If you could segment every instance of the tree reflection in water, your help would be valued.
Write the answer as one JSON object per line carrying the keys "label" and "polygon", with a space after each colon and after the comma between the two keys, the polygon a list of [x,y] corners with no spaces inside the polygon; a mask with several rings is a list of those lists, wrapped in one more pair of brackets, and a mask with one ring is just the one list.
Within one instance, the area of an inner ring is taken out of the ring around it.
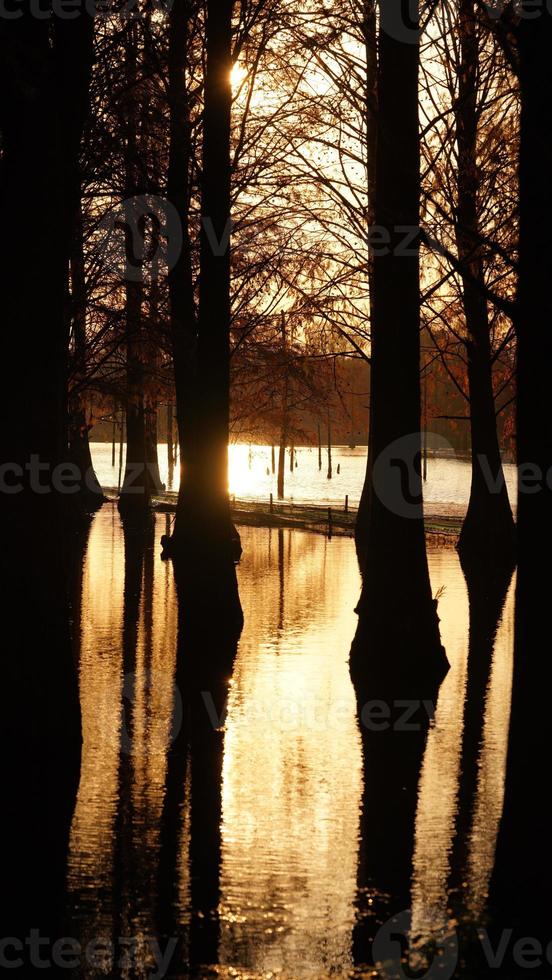
{"label": "tree reflection in water", "polygon": [[[215,964],[221,975],[258,978],[279,970],[282,977],[346,977],[371,959],[371,938],[393,910],[412,909],[413,931],[424,938],[447,918],[461,858],[465,887],[460,896],[465,915],[481,915],[501,804],[512,639],[510,590],[492,652],[492,627],[487,630],[485,695],[470,736],[465,697],[469,687],[468,604],[465,581],[454,551],[429,552],[433,591],[446,586],[439,608],[442,636],[452,667],[440,690],[429,732],[372,732],[371,741],[358,721],[355,693],[349,674],[348,652],[357,621],[352,607],[360,584],[352,540],[286,530],[242,529],[244,556],[238,571],[246,626],[239,641],[221,635],[216,623],[198,623],[184,595],[179,606],[172,568],[160,561],[156,543],[164,529],[164,517],[138,534],[123,532],[118,514],[106,506],[94,519],[82,576],[79,676],[85,738],[80,788],[71,831],[67,888],[67,930],[84,944],[102,936],[116,945],[121,937],[135,937],[139,951],[134,973],[110,965],[112,975],[146,975],[155,963],[155,941],[163,952],[169,939],[176,940],[169,975],[205,976]],[[469,792],[461,790],[462,757],[470,754]],[[94,969],[84,962],[77,976],[94,976]],[[457,829],[465,840],[462,848],[453,845]],[[462,800],[471,798],[467,819]],[[472,748],[478,743],[476,770]]]}

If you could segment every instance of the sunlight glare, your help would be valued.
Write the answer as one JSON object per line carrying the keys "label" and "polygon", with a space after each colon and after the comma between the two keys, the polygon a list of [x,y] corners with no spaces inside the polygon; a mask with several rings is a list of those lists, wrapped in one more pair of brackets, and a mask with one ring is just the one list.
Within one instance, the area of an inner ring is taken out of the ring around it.
{"label": "sunlight glare", "polygon": [[244,81],[247,75],[246,69],[240,64],[236,62],[232,67],[230,75],[232,90],[233,94],[236,95]]}

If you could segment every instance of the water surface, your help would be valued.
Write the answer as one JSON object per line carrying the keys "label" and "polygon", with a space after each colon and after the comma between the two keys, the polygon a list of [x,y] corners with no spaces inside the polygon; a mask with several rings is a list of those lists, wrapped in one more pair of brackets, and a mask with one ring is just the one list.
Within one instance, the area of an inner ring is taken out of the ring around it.
{"label": "water surface", "polygon": [[[101,937],[109,942],[94,966],[83,965],[78,976],[148,976],[155,966],[154,937],[163,945],[174,933],[179,943],[168,976],[225,976],[243,979],[369,976],[358,959],[352,934],[368,910],[357,888],[362,839],[363,762],[362,741],[348,662],[360,582],[353,541],[285,529],[241,528],[244,555],[238,570],[245,623],[228,686],[226,717],[221,719],[222,774],[220,827],[204,827],[204,835],[219,834],[220,852],[209,871],[216,885],[216,928],[206,964],[191,972],[185,962],[190,939],[202,916],[194,905],[193,856],[201,845],[202,826],[192,831],[193,781],[189,765],[169,776],[168,751],[177,734],[174,715],[177,605],[171,565],[160,561],[158,542],[167,522],[158,514],[142,542],[126,541],[115,506],[105,505],[93,521],[83,567],[79,667],[84,736],[82,775],[71,835],[68,874],[68,924],[83,945]],[[484,681],[484,702],[473,761],[463,742],[469,658],[469,610],[466,584],[455,552],[449,549],[429,552],[432,589],[445,588],[439,607],[442,635],[452,667],[441,688],[421,767],[410,891],[413,932],[426,939],[449,920],[454,902],[477,920],[484,908],[502,802],[512,663],[512,586],[509,592]],[[139,953],[116,968],[112,962],[122,937],[130,937]],[[465,816],[462,759],[476,774]],[[195,791],[217,778],[204,768]],[[386,801],[372,797],[370,806],[384,808]]]}
{"label": "water surface", "polygon": [[[325,503],[343,505],[347,494],[352,507],[359,502],[366,470],[366,447],[351,447],[337,446],[332,449],[332,479],[327,478],[328,466],[325,453],[319,470],[318,450],[312,447],[299,447],[295,450],[293,472],[290,468],[289,450],[286,454],[285,498],[296,502]],[[469,498],[471,479],[471,462],[459,457],[444,458],[429,456],[427,467],[427,480],[424,485],[424,506],[426,514],[460,516],[465,514]],[[275,500],[277,495],[276,476],[272,473],[271,446],[236,444],[229,445],[229,489],[237,498],[268,501],[271,493]],[[111,446],[106,443],[91,443],[94,466],[103,487],[116,487],[118,483],[118,446],[113,468]],[[159,443],[158,454],[161,479],[168,489],[177,489],[179,474],[177,466],[169,479],[166,445]],[[504,470],[511,503],[515,511],[517,479],[516,467],[512,464],[504,464]]]}

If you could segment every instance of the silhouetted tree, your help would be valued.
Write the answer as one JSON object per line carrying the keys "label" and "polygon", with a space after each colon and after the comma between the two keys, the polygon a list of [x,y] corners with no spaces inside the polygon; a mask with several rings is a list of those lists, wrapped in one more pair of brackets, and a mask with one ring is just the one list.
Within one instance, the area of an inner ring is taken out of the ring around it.
{"label": "silhouetted tree", "polygon": [[500,926],[507,923],[517,937],[529,934],[546,944],[549,932],[548,897],[552,855],[547,813],[546,784],[542,769],[542,751],[548,737],[548,687],[549,586],[546,573],[552,546],[552,436],[548,382],[552,360],[552,336],[548,326],[552,317],[550,278],[552,270],[552,187],[548,178],[552,161],[552,150],[548,135],[552,126],[552,78],[549,55],[552,42],[552,14],[543,3],[536,17],[523,15],[515,29],[516,47],[511,50],[512,62],[519,65],[521,108],[519,181],[520,234],[519,255],[519,282],[516,315],[518,345],[517,447],[520,482],[518,498],[518,560],[513,689],[504,808],[499,837],[491,898]]}
{"label": "silhouetted tree", "polygon": [[[68,320],[66,306],[71,239],[78,187],[78,150],[87,102],[92,49],[92,21],[83,6],[72,19],[39,18],[26,6],[15,19],[0,19],[0,129],[2,133],[0,188],[4,232],[0,248],[2,312],[7,329],[2,330],[2,447],[8,466],[6,481],[19,486],[17,492],[4,494],[0,586],[4,606],[3,629],[5,708],[2,714],[3,741],[12,749],[8,778],[11,789],[6,805],[8,854],[3,862],[6,887],[10,896],[10,935],[25,936],[32,925],[51,937],[59,935],[60,893],[63,885],[65,853],[79,770],[81,733],[77,681],[71,650],[65,555],[71,539],[69,497],[55,478],[55,468],[67,462],[67,374]],[[43,471],[33,476],[33,460]]]}
{"label": "silhouetted tree", "polygon": [[[374,215],[377,229],[385,233],[385,247],[374,248],[371,359],[371,451],[373,488],[364,551],[366,558],[361,598],[358,605],[359,625],[352,653],[354,670],[361,669],[361,659],[372,658],[372,669],[395,673],[399,661],[403,672],[440,676],[446,668],[446,658],[440,642],[436,605],[432,600],[426,553],[421,484],[420,334],[419,227],[420,173],[418,118],[418,79],[419,47],[416,30],[401,23],[401,5],[393,0],[382,11],[378,50],[378,109]],[[370,636],[380,636],[381,644],[366,650],[366,626],[370,622]],[[411,242],[404,247],[405,228],[409,230]]]}

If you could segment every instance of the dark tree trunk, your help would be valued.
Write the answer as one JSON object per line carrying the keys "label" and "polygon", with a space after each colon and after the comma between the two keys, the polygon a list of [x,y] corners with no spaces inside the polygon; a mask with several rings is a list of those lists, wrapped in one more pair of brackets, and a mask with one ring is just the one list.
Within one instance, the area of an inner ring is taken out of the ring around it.
{"label": "dark tree trunk", "polygon": [[[77,680],[72,655],[69,624],[67,554],[73,543],[67,521],[67,499],[52,478],[55,466],[67,461],[67,291],[79,143],[86,108],[92,49],[92,21],[82,10],[75,19],[46,21],[21,10],[19,19],[0,21],[0,125],[2,144],[0,203],[3,225],[0,247],[1,300],[3,316],[1,363],[3,368],[1,421],[3,457],[12,467],[5,476],[6,484],[20,484],[18,492],[4,494],[0,582],[3,605],[3,688],[2,737],[11,754],[3,774],[10,788],[4,803],[6,853],[2,861],[5,889],[9,899],[5,917],[6,935],[25,937],[32,926],[52,938],[60,935],[60,903],[64,881],[66,848],[79,771],[81,731]],[[34,459],[47,467],[34,477],[27,467]]]}
{"label": "dark tree trunk", "polygon": [[[150,508],[153,485],[147,464],[146,424],[144,397],[144,374],[143,347],[141,335],[142,297],[142,282],[127,281],[126,286],[125,330],[126,334],[126,448],[125,469],[118,507],[123,516],[145,516]],[[127,239],[131,237],[127,229]]]}
{"label": "dark tree trunk", "polygon": [[85,513],[91,513],[100,507],[105,499],[94,469],[89,442],[89,430],[82,387],[86,379],[86,290],[82,217],[79,188],[79,201],[77,206],[70,267],[71,271],[71,298],[73,337],[73,383],[69,393],[68,434],[69,458],[78,467],[80,475],[80,491],[78,497],[80,506]]}
{"label": "dark tree trunk", "polygon": [[166,411],[167,446],[168,481],[168,486],[172,488],[174,473],[174,465],[175,461],[174,450],[174,443],[173,439],[174,435],[173,428],[173,403],[168,401]]}
{"label": "dark tree trunk", "polygon": [[187,506],[187,485],[190,469],[193,464],[193,446],[195,437],[197,400],[195,392],[198,385],[197,370],[197,314],[195,304],[189,222],[190,200],[192,192],[191,172],[192,160],[191,130],[186,82],[188,35],[188,22],[192,9],[191,0],[175,0],[170,9],[169,47],[168,60],[170,115],[170,139],[167,195],[169,201],[182,220],[182,245],[176,262],[168,272],[171,321],[171,333],[175,382],[177,427],[180,452],[180,481],[176,522],[178,531],[184,525]]}
{"label": "dark tree trunk", "polygon": [[145,409],[145,434],[146,460],[152,493],[161,493],[163,490],[159,469],[158,450],[157,438],[158,440],[158,418],[157,403],[149,399]]}
{"label": "dark tree trunk", "polygon": [[[234,561],[237,551],[236,533],[230,515],[228,488],[228,459],[230,380],[230,159],[232,0],[208,1],[206,13],[206,52],[201,189],[200,280],[196,337],[190,260],[185,238],[182,258],[171,274],[175,342],[175,372],[181,452],[181,487],[170,553],[180,564],[179,575],[196,591],[204,608],[218,608],[241,629],[242,619]],[[183,78],[178,79],[179,44],[186,45],[186,5],[181,5],[171,13],[171,124],[172,154],[170,180],[170,199],[188,203],[186,196],[189,153],[189,127]],[[186,394],[182,391],[186,375],[193,375]],[[188,166],[179,173],[176,169],[178,161]]]}
{"label": "dark tree trunk", "polygon": [[477,100],[478,86],[479,42],[474,0],[462,0],[459,13],[460,45],[460,62],[458,70],[458,97],[455,108],[456,133],[458,148],[457,174],[458,196],[455,231],[458,255],[464,271],[462,278],[463,298],[467,335],[466,343],[470,405],[472,478],[468,509],[461,531],[458,547],[465,560],[492,555],[496,561],[512,563],[515,546],[515,529],[504,476],[498,440],[493,386],[491,346],[483,261],[479,236],[479,205],[480,183],[477,156],[478,112]]}
{"label": "dark tree trunk", "polygon": [[281,407],[281,423],[278,462],[277,485],[277,494],[279,499],[284,499],[285,471],[285,453],[289,429],[289,379],[287,359],[287,342],[285,316],[282,313],[281,320],[281,338],[282,372]]}
{"label": "dark tree trunk", "polygon": [[[118,504],[121,516],[134,520],[146,520],[151,503],[151,494],[154,488],[147,462],[147,450],[144,389],[145,385],[145,342],[143,324],[144,283],[142,274],[144,253],[143,230],[139,224],[131,225],[129,214],[125,223],[125,246],[126,268],[125,297],[126,391],[126,434],[127,438],[125,471]],[[135,23],[130,22],[127,28],[125,59],[127,94],[124,123],[125,135],[124,159],[125,165],[125,197],[128,202],[141,193],[142,188],[139,173],[139,154],[137,117],[139,112],[138,49]]]}
{"label": "dark tree trunk", "polygon": [[375,223],[386,234],[386,248],[376,247],[373,259],[373,302],[371,372],[371,497],[363,549],[367,556],[361,597],[358,605],[359,625],[352,652],[352,670],[372,670],[384,674],[391,685],[397,680],[397,666],[403,691],[427,678],[441,677],[448,666],[440,640],[436,604],[432,599],[426,553],[420,466],[421,453],[419,235],[404,248],[405,228],[414,233],[419,227],[420,174],[418,118],[418,76],[419,46],[411,35],[404,41],[393,36],[402,16],[400,0],[391,0],[382,12],[379,42]]}
{"label": "dark tree trunk", "polygon": [[550,412],[550,378],[552,370],[552,290],[552,243],[549,232],[552,226],[552,145],[548,136],[552,130],[552,14],[543,6],[536,17],[522,19],[518,29],[521,97],[520,164],[519,168],[520,216],[519,277],[517,309],[517,445],[520,480],[531,474],[529,493],[521,481],[518,497],[518,560],[513,690],[504,809],[499,838],[491,899],[500,924],[515,928],[515,938],[530,934],[546,946],[550,938],[549,902],[552,859],[546,761],[542,758],[549,740],[550,644],[550,596],[549,569],[552,541],[552,416]]}

